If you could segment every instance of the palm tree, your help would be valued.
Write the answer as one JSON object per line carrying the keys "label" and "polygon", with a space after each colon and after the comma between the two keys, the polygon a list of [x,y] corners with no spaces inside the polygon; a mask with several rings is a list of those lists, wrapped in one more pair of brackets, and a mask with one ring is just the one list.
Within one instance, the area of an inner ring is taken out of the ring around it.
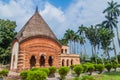
{"label": "palm tree", "polygon": [[102,12],[104,13],[108,13],[106,14],[110,17],[109,18],[108,20],[112,19],[113,25],[112,27],[116,28],[117,36],[118,41],[119,45],[120,48],[120,40],[119,35],[118,28],[117,24],[118,22],[117,19],[118,21],[118,16],[120,16],[120,11],[119,7],[120,9],[120,4],[117,4],[117,2],[115,2],[112,0],[113,1],[109,2],[108,3],[109,6]]}
{"label": "palm tree", "polygon": [[69,29],[65,31],[67,32],[64,34],[64,39],[68,40],[69,48],[70,48],[70,52],[71,54],[73,50],[72,49],[72,43],[74,32],[73,30]]}
{"label": "palm tree", "polygon": [[110,60],[110,56],[109,52],[110,48],[111,50],[110,45],[114,36],[113,30],[112,32],[111,30],[104,28],[100,28],[99,34],[101,46],[104,51],[104,53],[108,55],[108,59]]}
{"label": "palm tree", "polygon": [[64,39],[61,39],[59,40],[61,44],[67,46],[68,44],[68,40],[63,38]]}
{"label": "palm tree", "polygon": [[113,17],[113,18],[117,18],[120,14],[120,9],[119,11],[120,4],[116,4],[118,3],[113,1],[113,0],[110,2],[108,2],[108,6],[103,12],[103,13],[107,13],[107,15]]}
{"label": "palm tree", "polygon": [[84,47],[84,54],[87,55],[86,47],[85,45],[86,41],[85,38],[85,33],[86,27],[83,26],[83,24],[80,26],[79,27],[77,33],[79,33],[79,40],[81,47],[81,51],[80,49],[81,53],[80,51],[82,57],[82,44]]}
{"label": "palm tree", "polygon": [[[106,20],[102,22],[104,23],[101,23],[105,26],[104,27],[112,31],[113,31],[113,28],[116,27],[117,27],[117,20],[116,19],[109,16],[105,16]],[[116,47],[114,42],[114,38],[113,37],[112,42],[114,50],[115,58],[116,56],[116,61],[119,61],[117,60],[117,56]]]}
{"label": "palm tree", "polygon": [[[86,32],[86,36],[87,38],[90,42],[92,49],[92,56],[97,55],[96,47],[98,46],[100,42],[99,37],[99,32],[98,34],[99,29],[96,27],[91,25],[91,27],[87,28],[85,34]],[[97,59],[95,60],[96,62],[97,64]]]}
{"label": "palm tree", "polygon": [[[84,56],[82,55],[87,55],[86,50],[85,44],[86,42],[85,37],[81,36],[79,39],[79,40],[81,47],[81,51],[80,49],[81,52],[80,53],[82,58]],[[82,46],[84,46],[84,54],[81,54],[83,53],[82,50]]]}
{"label": "palm tree", "polygon": [[[75,54],[78,53],[78,47],[77,43],[79,42],[79,34],[78,36],[75,32],[74,39],[74,52]],[[76,44],[75,45],[75,43],[76,43]]]}
{"label": "palm tree", "polygon": [[91,25],[91,27],[87,28],[86,32],[86,36],[90,42],[90,43],[93,47],[94,49],[94,53],[98,53],[96,51],[96,47],[99,43],[99,35],[97,27]]}

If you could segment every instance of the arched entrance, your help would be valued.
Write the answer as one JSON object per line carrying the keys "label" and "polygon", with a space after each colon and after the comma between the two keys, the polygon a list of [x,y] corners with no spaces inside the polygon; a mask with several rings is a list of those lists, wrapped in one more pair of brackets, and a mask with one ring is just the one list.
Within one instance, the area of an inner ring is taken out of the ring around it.
{"label": "arched entrance", "polygon": [[73,65],[73,58],[71,61],[71,65]]}
{"label": "arched entrance", "polygon": [[30,68],[35,67],[36,61],[35,56],[32,56],[30,60]]}
{"label": "arched entrance", "polygon": [[68,58],[66,64],[67,62],[67,66],[69,66],[69,61]]}
{"label": "arched entrance", "polygon": [[40,66],[45,66],[45,56],[43,55],[41,55],[40,60]]}
{"label": "arched entrance", "polygon": [[64,58],[62,61],[62,66],[64,66]]}
{"label": "arched entrance", "polygon": [[49,66],[53,66],[53,56],[49,56],[48,62],[49,64]]}

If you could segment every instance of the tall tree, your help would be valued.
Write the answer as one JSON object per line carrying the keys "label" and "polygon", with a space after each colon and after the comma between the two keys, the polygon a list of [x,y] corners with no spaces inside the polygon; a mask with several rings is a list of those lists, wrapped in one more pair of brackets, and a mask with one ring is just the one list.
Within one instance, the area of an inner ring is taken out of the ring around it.
{"label": "tall tree", "polygon": [[120,8],[119,10],[120,6],[120,3],[119,5],[116,1],[115,3],[113,0],[110,2],[108,2],[108,6],[103,12],[103,13],[107,13],[108,19],[110,21],[112,21],[112,26],[110,23],[111,26],[109,27],[113,27],[116,28],[116,32],[119,45],[120,48],[120,39],[118,29],[117,22],[118,24],[118,16],[120,16]]}
{"label": "tall tree", "polygon": [[13,39],[16,34],[15,30],[16,24],[14,21],[6,20],[4,20],[0,19],[0,63],[1,63],[5,64],[10,62],[10,54],[11,44]]}
{"label": "tall tree", "polygon": [[87,55],[86,47],[85,44],[86,42],[85,37],[85,33],[86,27],[83,26],[83,23],[82,25],[78,27],[78,31],[77,32],[79,35],[79,41],[81,46],[81,50],[80,51],[82,57],[82,46],[84,46],[84,54]]}
{"label": "tall tree", "polygon": [[[99,29],[97,27],[93,26],[92,26],[88,28],[87,27],[85,34],[86,32],[86,36],[87,38],[90,42],[92,49],[92,56],[97,55],[97,53],[96,49],[97,45],[99,45],[100,42],[99,39],[100,41],[99,36],[99,32],[98,34]],[[97,64],[97,59],[95,60],[96,62]]]}
{"label": "tall tree", "polygon": [[110,56],[109,52],[110,48],[111,50],[110,45],[114,36],[113,30],[112,32],[111,30],[104,28],[100,28],[100,29],[99,33],[101,46],[104,51],[104,53],[108,55],[108,59],[110,60]]}
{"label": "tall tree", "polygon": [[74,35],[74,31],[70,29],[66,30],[66,33],[64,35],[64,39],[68,40],[69,47],[70,49],[70,53],[74,52],[73,51],[72,46],[73,37]]}
{"label": "tall tree", "polygon": [[68,40],[63,38],[64,39],[61,39],[59,40],[62,45],[68,46]]}
{"label": "tall tree", "polygon": [[79,34],[78,36],[75,32],[73,37],[74,43],[74,52],[75,54],[79,52],[76,51],[78,51],[78,47],[77,43],[79,42]]}

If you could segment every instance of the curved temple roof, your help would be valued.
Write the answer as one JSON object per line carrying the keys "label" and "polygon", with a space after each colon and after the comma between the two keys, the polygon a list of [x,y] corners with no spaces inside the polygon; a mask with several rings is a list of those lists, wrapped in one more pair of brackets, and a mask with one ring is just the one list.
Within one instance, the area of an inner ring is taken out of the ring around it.
{"label": "curved temple roof", "polygon": [[34,14],[28,21],[20,31],[20,33],[19,31],[15,38],[17,38],[19,42],[23,41],[23,40],[28,38],[32,36],[45,36],[51,38],[55,40],[59,43],[59,42],[54,34],[48,25],[41,16],[38,11],[36,7],[36,12]]}

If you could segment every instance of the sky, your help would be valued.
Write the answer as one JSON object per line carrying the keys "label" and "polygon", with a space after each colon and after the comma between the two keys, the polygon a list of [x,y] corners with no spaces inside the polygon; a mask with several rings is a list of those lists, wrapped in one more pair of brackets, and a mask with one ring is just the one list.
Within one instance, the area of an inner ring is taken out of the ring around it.
{"label": "sky", "polygon": [[[105,14],[102,13],[104,9],[108,6],[107,1],[111,1],[109,0],[0,0],[0,19],[9,19],[13,21],[16,21],[17,26],[16,29],[17,32],[21,29],[34,13],[35,11],[36,6],[38,6],[39,10],[39,12],[50,27],[53,31],[59,40],[60,39],[63,37],[63,35],[68,28],[73,29],[75,32],[81,24],[82,24],[88,27],[92,25],[94,25],[102,22],[102,21],[106,19],[104,18]],[[113,0],[119,3],[120,5],[120,0]],[[91,47],[87,47],[89,52],[89,48]],[[119,52],[119,49],[116,50]],[[116,39],[115,41],[117,41]]]}

